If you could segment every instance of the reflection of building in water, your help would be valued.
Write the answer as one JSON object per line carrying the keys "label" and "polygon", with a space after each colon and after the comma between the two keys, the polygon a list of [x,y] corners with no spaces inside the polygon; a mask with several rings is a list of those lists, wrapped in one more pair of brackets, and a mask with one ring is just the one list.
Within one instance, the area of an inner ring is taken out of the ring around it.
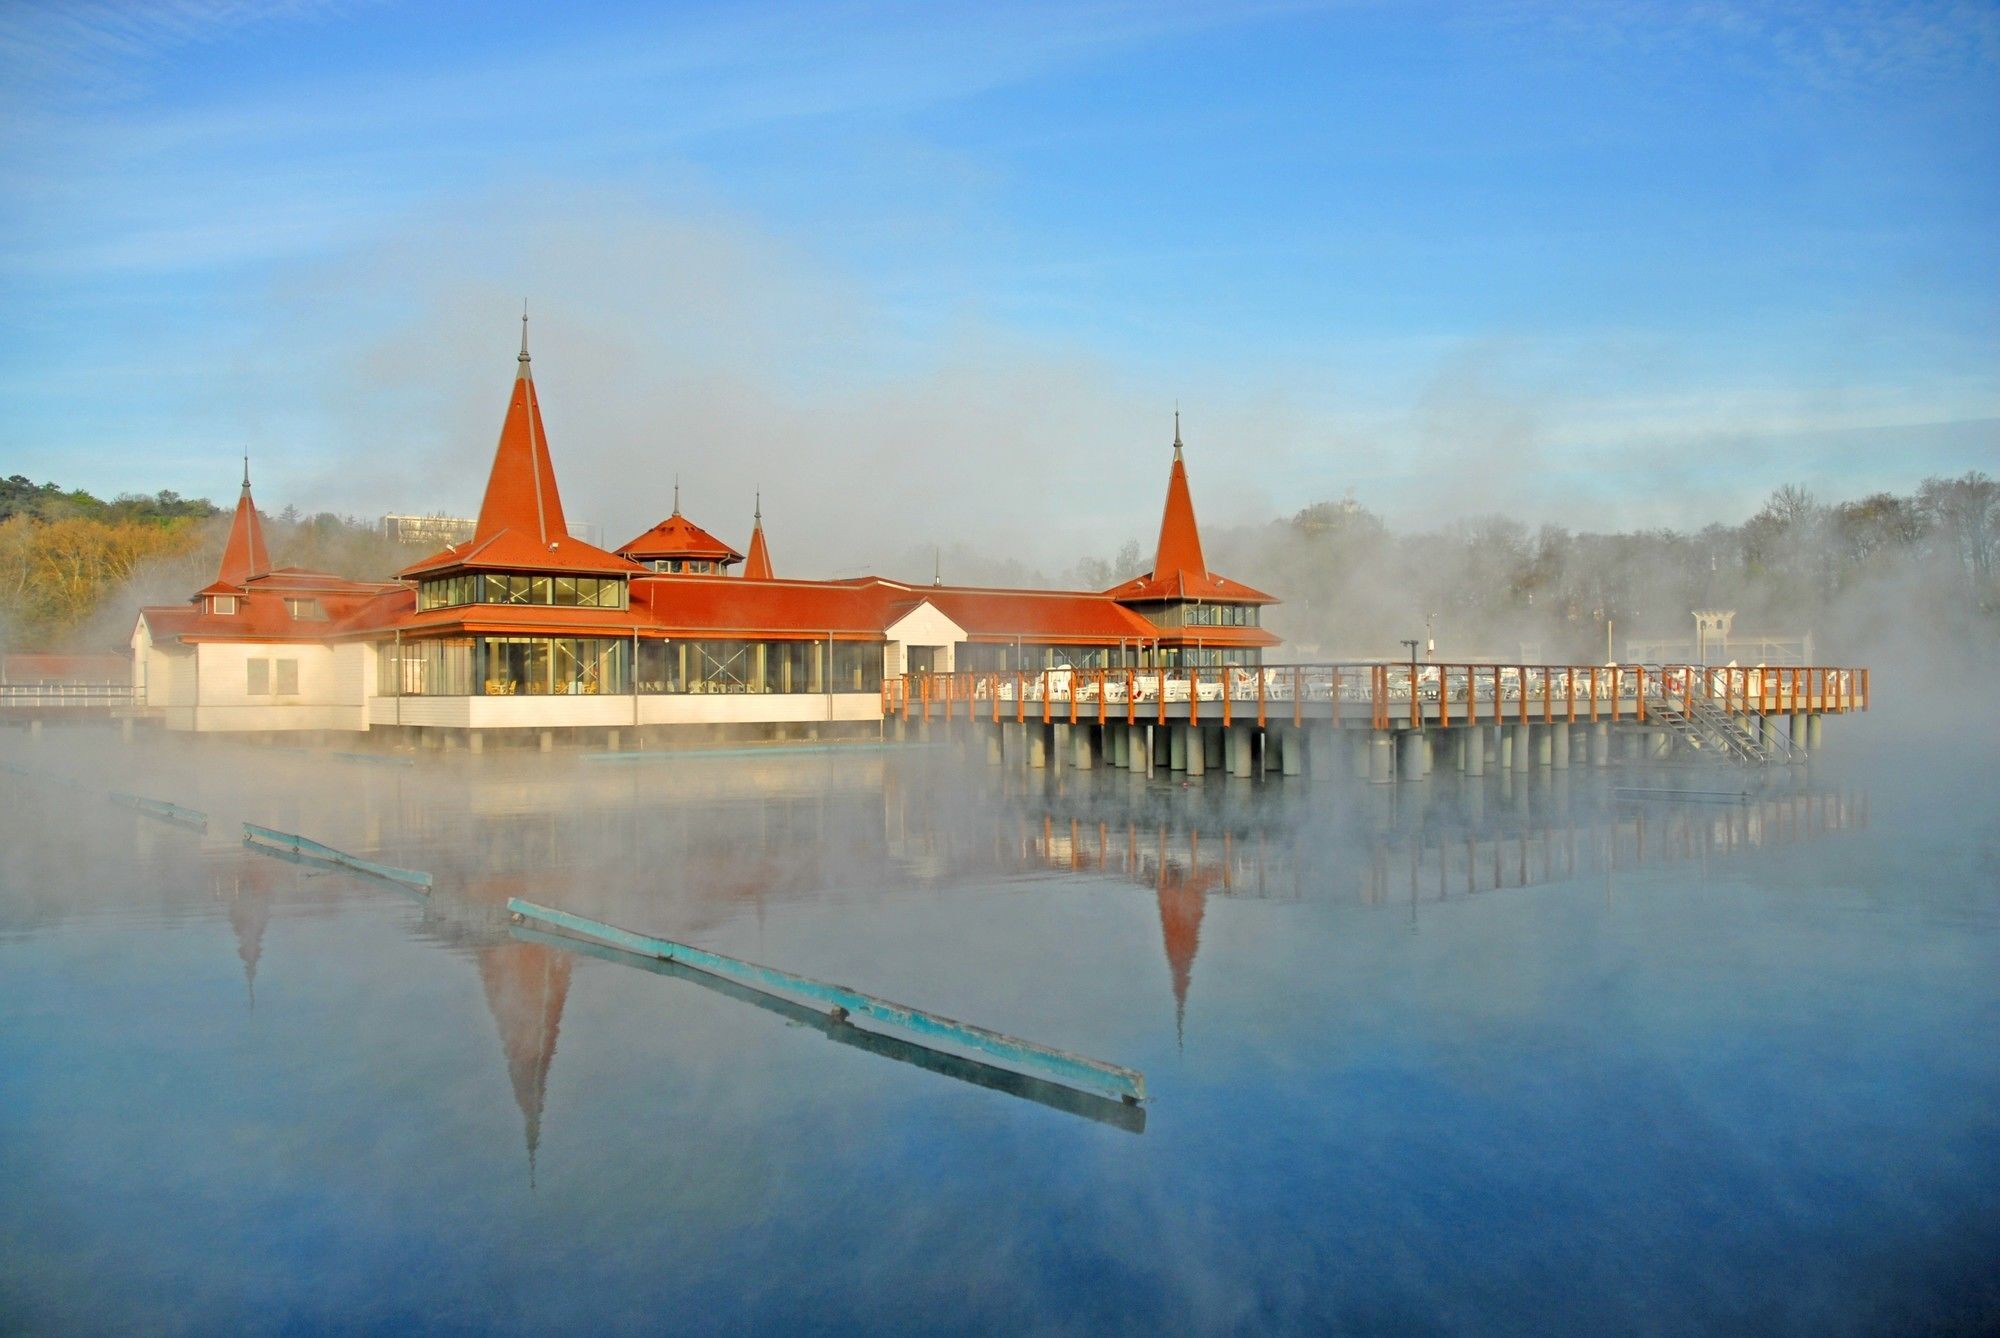
{"label": "reflection of building in water", "polygon": [[488,1006],[497,1027],[512,1090],[524,1121],[525,1140],[532,1181],[549,1076],[570,981],[571,955],[552,946],[515,941],[477,948],[476,958]]}
{"label": "reflection of building in water", "polygon": [[269,863],[246,856],[216,869],[216,894],[223,903],[225,914],[234,935],[244,972],[249,1007],[255,1007],[255,980],[265,932],[272,912],[272,868]]}
{"label": "reflection of building in water", "polygon": [[1536,814],[1507,825],[1426,824],[1400,841],[1377,841],[1355,889],[1361,901],[1372,905],[1392,898],[1443,900],[1452,896],[1560,882],[1646,864],[1717,858],[1755,849],[1792,844],[1829,833],[1866,827],[1866,796],[1842,791],[1799,791],[1749,796],[1733,802],[1660,802],[1653,798],[1635,799],[1608,809],[1577,806]]}

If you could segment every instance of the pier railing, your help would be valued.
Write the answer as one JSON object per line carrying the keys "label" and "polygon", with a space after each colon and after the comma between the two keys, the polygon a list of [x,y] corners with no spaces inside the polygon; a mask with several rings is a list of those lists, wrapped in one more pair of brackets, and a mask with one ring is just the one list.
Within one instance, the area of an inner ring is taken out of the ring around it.
{"label": "pier railing", "polygon": [[0,684],[0,711],[11,709],[56,710],[62,709],[99,710],[127,707],[135,704],[135,690],[131,685],[122,683],[95,684],[91,683],[34,683],[30,684]]}
{"label": "pier railing", "polygon": [[1833,713],[1869,709],[1867,668],[1800,666],[1719,667],[1669,664],[1529,665],[1363,662],[1313,665],[1087,668],[916,673],[885,679],[880,693],[883,715],[907,719],[1099,724],[1285,722],[1322,721],[1377,728],[1645,719],[1650,705],[1669,704],[1687,713],[1699,702],[1735,714]]}

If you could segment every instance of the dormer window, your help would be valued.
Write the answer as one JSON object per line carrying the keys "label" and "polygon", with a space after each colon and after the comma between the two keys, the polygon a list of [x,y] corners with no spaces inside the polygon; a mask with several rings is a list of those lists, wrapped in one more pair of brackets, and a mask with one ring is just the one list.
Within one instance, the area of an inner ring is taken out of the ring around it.
{"label": "dormer window", "polygon": [[238,598],[233,595],[216,595],[210,597],[210,613],[218,615],[234,615],[237,611]]}
{"label": "dormer window", "polygon": [[287,597],[285,601],[288,614],[295,620],[324,620],[326,615],[321,602],[316,598]]}

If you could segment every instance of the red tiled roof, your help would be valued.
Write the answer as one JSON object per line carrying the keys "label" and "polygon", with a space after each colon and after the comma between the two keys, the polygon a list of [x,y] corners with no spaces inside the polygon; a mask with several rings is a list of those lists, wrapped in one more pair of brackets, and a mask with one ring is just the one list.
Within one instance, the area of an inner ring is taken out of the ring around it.
{"label": "red tiled roof", "polygon": [[403,569],[403,576],[470,568],[608,574],[633,571],[636,565],[569,535],[557,486],[530,368],[524,333],[514,388],[493,461],[473,538],[466,545],[453,545]]}
{"label": "red tiled roof", "polygon": [[1124,602],[1206,600],[1254,603],[1278,603],[1273,596],[1211,573],[1206,566],[1185,469],[1177,417],[1173,459],[1153,569],[1105,592]]}
{"label": "red tiled roof", "polygon": [[975,639],[1108,644],[1156,639],[1162,634],[1153,624],[1106,596],[1079,592],[988,589],[972,587],[919,587],[895,615],[900,616],[921,601],[928,601]]}
{"label": "red tiled roof", "polygon": [[855,638],[879,638],[891,619],[886,610],[909,590],[889,582],[841,583],[784,581],[745,581],[734,576],[696,575],[641,578],[631,584],[631,602],[651,616],[652,626],[671,635],[780,636],[834,635]]}
{"label": "red tiled roof", "polygon": [[[139,611],[156,642],[177,638],[185,641],[216,640],[308,642],[331,640],[340,630],[353,624],[362,612],[402,588],[391,584],[353,581],[329,574],[287,568],[254,577],[238,587],[209,587],[185,605],[147,607]],[[319,618],[295,618],[286,603],[287,597],[315,599],[324,616]],[[216,594],[233,595],[238,601],[235,614],[210,613],[207,596]]]}
{"label": "red tiled roof", "polygon": [[760,515],[753,529],[746,561],[741,575],[743,579],[767,581],[775,579]]}
{"label": "red tiled roof", "polygon": [[245,475],[229,534],[219,567],[217,585],[239,587],[251,579],[270,571],[270,562],[261,529],[261,523],[253,502],[246,463]]}
{"label": "red tiled roof", "polygon": [[742,555],[676,511],[666,519],[619,548],[619,555],[640,562],[672,558],[687,558],[731,562],[742,561]]}
{"label": "red tiled roof", "polygon": [[1189,601],[1229,602],[1266,604],[1279,602],[1275,597],[1238,582],[1208,573],[1174,571],[1162,579],[1155,573],[1148,573],[1134,578],[1105,592],[1107,596],[1126,603]]}

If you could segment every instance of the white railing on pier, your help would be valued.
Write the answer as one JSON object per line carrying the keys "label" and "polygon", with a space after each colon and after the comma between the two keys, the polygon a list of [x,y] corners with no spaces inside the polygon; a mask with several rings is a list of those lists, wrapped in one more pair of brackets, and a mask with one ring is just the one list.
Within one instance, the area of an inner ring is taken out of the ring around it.
{"label": "white railing on pier", "polygon": [[0,684],[0,709],[106,709],[132,706],[136,700],[135,690],[130,684],[120,683],[99,684],[87,683],[33,683],[29,684]]}
{"label": "white railing on pier", "polygon": [[1227,724],[1252,717],[1260,726],[1276,718],[1301,722],[1307,717],[1376,727],[1569,722],[1608,719],[1646,720],[1649,703],[1675,703],[1688,710],[1698,701],[1732,713],[1771,714],[1867,710],[1868,669],[1818,666],[1526,665],[1366,662],[1347,664],[921,672],[883,680],[882,712],[905,718],[951,718],[1082,723],[1149,723],[1173,718]]}

